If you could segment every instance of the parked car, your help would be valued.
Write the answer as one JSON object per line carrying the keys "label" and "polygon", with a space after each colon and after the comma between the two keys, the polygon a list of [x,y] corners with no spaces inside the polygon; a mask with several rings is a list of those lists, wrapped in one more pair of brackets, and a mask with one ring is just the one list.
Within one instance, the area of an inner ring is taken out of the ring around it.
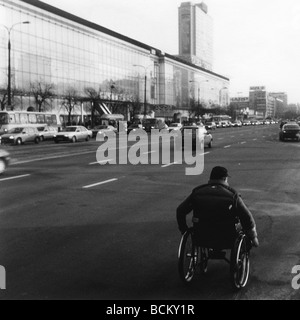
{"label": "parked car", "polygon": [[232,127],[242,127],[242,122],[238,120],[237,120],[232,123]]}
{"label": "parked car", "polygon": [[217,128],[221,128],[222,126],[221,122],[219,121],[215,121],[216,125]]}
{"label": "parked car", "polygon": [[244,120],[243,122],[243,126],[250,126],[251,125],[251,121],[247,120]]}
{"label": "parked car", "polygon": [[168,129],[168,127],[163,120],[154,118],[148,118],[150,119],[145,119],[142,121],[142,125],[143,125],[145,131],[150,133],[152,129],[157,129],[159,130]]}
{"label": "parked car", "polygon": [[283,126],[279,134],[279,139],[280,141],[291,140],[289,139],[294,140],[300,141],[300,127],[298,124],[294,123],[290,123],[283,125]]}
{"label": "parked car", "polygon": [[216,130],[217,126],[215,122],[211,121],[213,122],[208,121],[210,122],[206,122],[205,124],[205,128],[208,130]]}
{"label": "parked car", "polygon": [[91,130],[89,130],[83,126],[68,126],[60,132],[57,133],[54,137],[55,144],[56,143],[63,142],[72,142],[74,143],[80,141],[89,141],[93,134]]}
{"label": "parked car", "polygon": [[95,127],[92,130],[92,136],[95,137],[99,134],[105,136],[106,136],[107,132],[112,132],[116,133],[117,131],[117,130],[114,126],[108,125],[99,125]]}
{"label": "parked car", "polygon": [[0,175],[4,173],[6,169],[10,162],[10,155],[6,150],[0,149]]}
{"label": "parked car", "polygon": [[58,129],[54,127],[50,126],[44,126],[46,127],[41,127],[37,128],[39,132],[40,140],[41,141],[49,140],[53,140],[55,135],[58,133]]}
{"label": "parked car", "polygon": [[138,130],[142,130],[143,128],[142,124],[138,124],[134,123],[136,124],[132,124],[127,128],[127,132],[128,134],[133,131],[134,132]]}
{"label": "parked car", "polygon": [[33,142],[37,144],[40,142],[40,138],[39,131],[34,127],[18,127],[13,129],[8,133],[1,136],[1,143],[4,144],[13,144],[20,145],[29,142]]}
{"label": "parked car", "polygon": [[196,144],[201,142],[202,140],[204,143],[204,147],[212,148],[212,143],[213,139],[212,135],[208,132],[204,126],[199,126],[195,125],[197,126],[185,126],[181,129],[182,141],[182,146],[184,149],[184,145],[185,135],[191,135],[192,141],[192,148],[194,149],[196,148]]}
{"label": "parked car", "polygon": [[169,126],[169,131],[178,130],[180,130],[182,128],[182,124],[178,123],[171,123]]}
{"label": "parked car", "polygon": [[229,122],[227,121],[222,121],[220,122],[221,128],[226,128],[230,127]]}

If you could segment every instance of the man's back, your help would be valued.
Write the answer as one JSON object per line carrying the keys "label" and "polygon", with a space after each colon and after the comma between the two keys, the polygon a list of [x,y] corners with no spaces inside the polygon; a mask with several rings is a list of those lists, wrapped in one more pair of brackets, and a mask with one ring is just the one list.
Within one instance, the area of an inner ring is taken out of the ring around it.
{"label": "man's back", "polygon": [[193,221],[198,241],[200,241],[203,246],[231,248],[231,247],[236,236],[235,221],[236,223],[236,205],[237,193],[232,189],[221,184],[209,184],[196,188],[191,195],[191,199],[193,207]]}
{"label": "man's back", "polygon": [[259,245],[257,237],[256,225],[252,214],[243,201],[240,195],[228,185],[228,172],[226,168],[222,167],[214,167],[211,172],[210,179],[207,185],[203,185],[193,190],[192,194],[183,202],[177,207],[177,220],[179,229],[183,234],[188,228],[186,220],[186,216],[193,211],[193,221],[198,240],[201,242],[201,246],[212,247],[217,247],[222,246],[229,249],[233,242],[236,235],[236,223],[239,219],[241,226],[256,247]]}

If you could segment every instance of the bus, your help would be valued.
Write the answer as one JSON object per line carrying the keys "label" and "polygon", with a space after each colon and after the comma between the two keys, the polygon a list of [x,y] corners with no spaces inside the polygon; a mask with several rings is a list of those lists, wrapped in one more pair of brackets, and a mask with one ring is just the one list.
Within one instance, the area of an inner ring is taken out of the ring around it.
{"label": "bus", "polygon": [[49,113],[41,112],[16,111],[0,111],[0,135],[7,133],[11,130],[18,127],[44,127],[48,125],[60,129],[61,125],[60,118],[58,114]]}

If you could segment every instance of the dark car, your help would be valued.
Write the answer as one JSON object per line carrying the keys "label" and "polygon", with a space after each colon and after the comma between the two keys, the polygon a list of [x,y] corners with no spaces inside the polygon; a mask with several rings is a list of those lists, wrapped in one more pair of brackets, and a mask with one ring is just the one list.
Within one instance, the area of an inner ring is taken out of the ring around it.
{"label": "dark car", "polygon": [[291,140],[295,140],[300,141],[300,127],[298,124],[294,123],[290,123],[283,125],[283,126],[279,134],[279,137],[280,141]]}

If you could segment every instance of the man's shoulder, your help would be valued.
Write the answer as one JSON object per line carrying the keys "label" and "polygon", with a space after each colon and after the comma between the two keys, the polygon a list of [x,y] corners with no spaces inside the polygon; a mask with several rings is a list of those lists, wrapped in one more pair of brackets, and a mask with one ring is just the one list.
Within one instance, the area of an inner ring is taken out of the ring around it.
{"label": "man's shoulder", "polygon": [[208,190],[216,189],[216,191],[222,191],[236,197],[240,196],[239,192],[235,189],[230,186],[224,184],[218,183],[207,183],[194,188],[192,194],[205,192]]}
{"label": "man's shoulder", "polygon": [[209,188],[212,186],[209,184],[202,184],[204,185],[200,185],[195,188],[194,188],[192,193],[194,193],[198,191],[204,189]]}

